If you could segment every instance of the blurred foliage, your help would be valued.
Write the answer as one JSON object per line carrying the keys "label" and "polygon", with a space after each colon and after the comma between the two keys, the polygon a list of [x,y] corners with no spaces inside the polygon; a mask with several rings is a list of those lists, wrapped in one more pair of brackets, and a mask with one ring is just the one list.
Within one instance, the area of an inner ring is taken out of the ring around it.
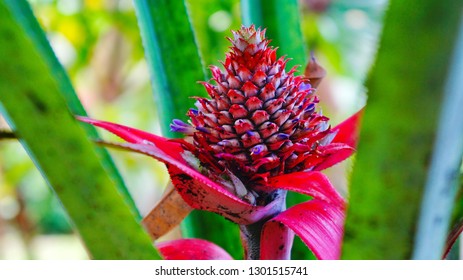
{"label": "blurred foliage", "polygon": [[[22,145],[57,196],[71,218],[74,226],[85,245],[90,257],[97,259],[131,259],[160,258],[148,237],[136,219],[137,212],[135,208],[130,208],[131,199],[124,186],[120,184],[119,177],[105,151],[91,143],[87,137],[98,137],[94,129],[84,129],[78,124],[73,115],[85,113],[64,70],[56,58],[27,2],[23,0],[13,1],[8,0],[0,3],[0,31],[2,40],[0,62],[4,68],[0,75],[1,109],[18,136]],[[25,219],[20,211],[18,224],[24,224]],[[14,63],[9,59],[14,56]],[[19,203],[23,201],[19,195]]]}
{"label": "blurred foliage", "polygon": [[198,95],[202,96],[206,95],[201,85],[196,82],[205,78],[194,34],[188,16],[188,12],[185,5],[182,1],[156,0],[141,0],[134,3],[138,18],[139,27],[145,50],[145,54],[149,69],[154,99],[156,101],[163,135],[170,138],[178,138],[184,135],[171,131],[170,126],[173,119],[179,119],[186,121],[186,113],[194,104],[193,96]]}
{"label": "blurred foliage", "polygon": [[[343,248],[343,259],[410,259],[413,249],[413,240],[419,216],[419,210],[433,149],[444,90],[459,23],[461,19],[462,1],[412,1],[408,3],[398,0],[390,3],[375,65],[366,83],[369,91],[369,99],[365,110],[355,166],[352,176]],[[447,173],[446,177],[456,176]],[[451,191],[445,191],[450,195]]]}
{"label": "blurred foliage", "polygon": [[[187,6],[190,12],[190,16],[201,56],[204,66],[217,65],[225,58],[225,54],[230,46],[230,43],[224,38],[232,36],[230,30],[236,30],[241,26],[239,0],[223,0],[219,1],[201,0],[186,0]],[[206,75],[210,76],[210,71],[206,71]]]}
{"label": "blurred foliage", "polygon": [[[98,5],[93,5],[71,12],[59,10],[60,1],[35,1],[35,11],[48,33],[51,42],[62,63],[68,68],[82,100],[93,116],[115,114],[120,123],[141,123],[140,127],[158,127],[153,122],[155,111],[140,104],[145,104],[151,100],[145,66],[142,60],[143,56],[134,13],[129,4],[127,11],[123,10],[124,17],[109,17],[105,14],[109,8],[102,2]],[[26,213],[34,234],[69,232],[70,228],[61,207],[17,142],[11,141],[1,141],[0,147],[1,151],[0,166],[5,177],[1,177],[0,200],[2,218],[0,227],[7,230],[13,226],[22,230],[21,221],[17,221],[21,213]],[[126,154],[117,157],[119,164],[125,166],[124,176],[131,186],[131,192],[142,210],[147,211],[159,195],[159,186],[164,186],[167,179],[161,164],[139,157]],[[131,40],[126,40],[122,33],[114,26],[120,26],[131,35],[125,37]],[[61,32],[67,30],[67,35],[72,35],[74,47]],[[101,16],[86,15],[86,8]],[[147,169],[139,169],[139,162],[146,162]],[[75,27],[87,31],[73,33]],[[73,59],[78,52],[81,60]],[[7,127],[2,121],[0,127]],[[71,1],[61,1],[67,4]],[[134,110],[138,114],[131,114]]]}
{"label": "blurred foliage", "polygon": [[314,51],[328,63],[329,70],[329,74],[335,72],[354,79],[362,81],[366,76],[367,72],[376,52],[376,43],[381,27],[383,11],[388,0],[301,0],[304,16],[302,18],[302,28],[307,41],[308,50]]}

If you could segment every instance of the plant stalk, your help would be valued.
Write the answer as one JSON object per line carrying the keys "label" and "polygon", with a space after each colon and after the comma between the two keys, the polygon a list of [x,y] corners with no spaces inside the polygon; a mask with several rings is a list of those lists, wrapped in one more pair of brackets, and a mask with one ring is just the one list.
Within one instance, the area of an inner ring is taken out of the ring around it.
{"label": "plant stalk", "polygon": [[260,248],[261,234],[263,226],[269,219],[266,219],[250,225],[240,225],[241,236],[242,240],[243,248],[244,246],[245,259],[250,260],[260,260]]}
{"label": "plant stalk", "polygon": [[[281,209],[255,223],[248,225],[240,225],[240,230],[243,248],[244,248],[244,258],[248,260],[257,260],[261,259],[261,238],[263,229],[265,224],[274,217],[286,209],[286,191],[278,191],[272,195],[275,197],[272,201],[276,200]],[[281,256],[285,256],[285,259],[289,257],[290,253],[286,251],[291,250],[291,246],[285,246],[286,250]]]}

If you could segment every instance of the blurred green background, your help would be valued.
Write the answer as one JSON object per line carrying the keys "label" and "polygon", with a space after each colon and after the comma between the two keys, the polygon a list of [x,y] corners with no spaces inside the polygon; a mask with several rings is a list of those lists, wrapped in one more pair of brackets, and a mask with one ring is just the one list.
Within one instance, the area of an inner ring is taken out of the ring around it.
{"label": "blurred green background", "polygon": [[[89,115],[94,118],[112,121],[160,134],[156,105],[152,97],[148,73],[134,10],[131,0],[31,0],[34,11],[42,25],[56,54],[69,73],[75,88]],[[306,49],[313,52],[322,65],[327,69],[328,75],[320,87],[321,106],[334,125],[361,107],[366,101],[362,84],[374,56],[386,0],[300,0],[302,27],[306,42]],[[72,227],[59,203],[19,143],[14,140],[0,140],[0,259],[87,259],[87,255],[79,240],[72,232]],[[231,36],[230,29],[237,29],[241,25],[239,0],[188,0],[187,4],[204,64],[211,65],[222,59],[230,44],[224,37]],[[168,179],[163,165],[147,157],[120,152],[111,152],[141,213],[147,213],[160,197]],[[327,171],[335,186],[345,194],[348,161]],[[9,129],[0,115],[0,129]],[[103,138],[114,141],[119,139],[104,133]]]}

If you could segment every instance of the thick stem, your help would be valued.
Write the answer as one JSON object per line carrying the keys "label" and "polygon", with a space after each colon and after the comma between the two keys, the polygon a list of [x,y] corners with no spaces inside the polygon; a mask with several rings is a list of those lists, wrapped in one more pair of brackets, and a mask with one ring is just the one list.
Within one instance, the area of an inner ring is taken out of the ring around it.
{"label": "thick stem", "polygon": [[240,226],[242,242],[244,247],[245,257],[248,260],[256,260],[260,259],[260,246],[261,234],[263,226],[267,220],[267,219],[253,224],[244,226],[245,225]]}
{"label": "thick stem", "polygon": [[286,209],[286,191],[279,191],[273,195],[275,195],[273,201],[277,200],[280,206],[280,211],[278,211],[272,215],[268,216],[261,220],[255,223],[248,225],[240,225],[242,244],[244,248],[245,255],[245,259],[250,260],[259,260],[261,256],[261,236],[263,227],[265,223]]}

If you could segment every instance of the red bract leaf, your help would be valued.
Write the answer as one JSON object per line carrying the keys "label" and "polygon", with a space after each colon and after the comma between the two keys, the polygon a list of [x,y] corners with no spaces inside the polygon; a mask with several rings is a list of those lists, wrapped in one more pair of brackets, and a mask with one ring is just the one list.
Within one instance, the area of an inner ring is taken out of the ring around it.
{"label": "red bract leaf", "polygon": [[312,251],[318,259],[339,259],[343,233],[344,213],[343,208],[320,200],[312,200],[310,201],[296,205],[279,214],[264,225],[261,238],[261,247],[264,254],[263,256],[267,258],[278,258],[278,253],[271,252],[268,248],[272,248],[275,244],[279,244],[281,238],[287,236],[288,228],[292,230]]}
{"label": "red bract leaf", "polygon": [[214,182],[185,163],[172,157],[154,145],[126,143],[114,144],[116,143],[108,143],[105,145],[148,155],[166,164],[168,170],[171,176],[172,182],[174,186],[186,202],[192,207],[196,209],[205,210],[217,213],[239,224],[250,224],[256,222],[269,215],[273,215],[280,210],[278,201],[276,200],[265,206],[254,206],[245,202],[231,193],[223,186]]}
{"label": "red bract leaf", "polygon": [[268,216],[270,216],[280,211],[281,208],[279,200],[275,200],[265,206],[253,206],[243,201],[232,195],[221,186],[202,175],[199,177],[192,177],[176,167],[172,166],[167,166],[174,186],[187,203],[194,208],[214,212],[219,214],[238,224],[245,225],[254,223]]}
{"label": "red bract leaf", "polygon": [[461,221],[454,225],[454,226],[447,237],[447,239],[444,248],[444,252],[442,256],[442,259],[445,259],[454,245],[456,241],[463,231],[463,221]]}
{"label": "red bract leaf", "polygon": [[359,135],[361,118],[363,114],[363,109],[362,109],[332,129],[337,133],[330,145],[326,146],[327,151],[326,151],[328,155],[322,163],[316,166],[313,170],[316,171],[320,171],[330,167],[348,158],[355,152],[355,148],[357,147]]}
{"label": "red bract leaf", "polygon": [[166,138],[149,133],[144,131],[121,125],[109,122],[96,120],[86,117],[77,116],[77,119],[83,122],[85,122],[104,129],[116,135],[130,143],[141,144],[149,144],[151,143],[155,145],[170,156],[177,159],[182,159],[181,154],[184,151],[180,143],[172,141]]}
{"label": "red bract leaf", "polygon": [[363,108],[356,113],[344,121],[333,128],[333,131],[338,131],[332,142],[333,143],[340,143],[345,144],[353,148],[357,147],[358,140],[360,128],[360,124],[363,113]]}
{"label": "red bract leaf", "polygon": [[167,260],[232,260],[232,257],[223,249],[215,244],[205,240],[197,239],[180,239],[177,240],[161,242],[156,245],[163,257]]}
{"label": "red bract leaf", "polygon": [[261,241],[260,260],[287,260],[291,259],[291,248],[293,243],[294,237],[294,232],[282,223],[271,220],[265,224],[263,230],[261,237]]}
{"label": "red bract leaf", "polygon": [[325,159],[319,164],[312,169],[315,171],[320,171],[328,168],[334,165],[343,161],[351,156],[355,151],[355,149],[345,144],[339,143],[332,143],[329,145],[324,147],[320,147],[319,150],[322,151],[326,148],[326,153],[327,155]]}
{"label": "red bract leaf", "polygon": [[327,176],[317,171],[310,172],[297,172],[269,178],[267,188],[282,189],[308,195],[314,198],[338,205],[343,208],[344,204],[344,200],[332,185]]}

